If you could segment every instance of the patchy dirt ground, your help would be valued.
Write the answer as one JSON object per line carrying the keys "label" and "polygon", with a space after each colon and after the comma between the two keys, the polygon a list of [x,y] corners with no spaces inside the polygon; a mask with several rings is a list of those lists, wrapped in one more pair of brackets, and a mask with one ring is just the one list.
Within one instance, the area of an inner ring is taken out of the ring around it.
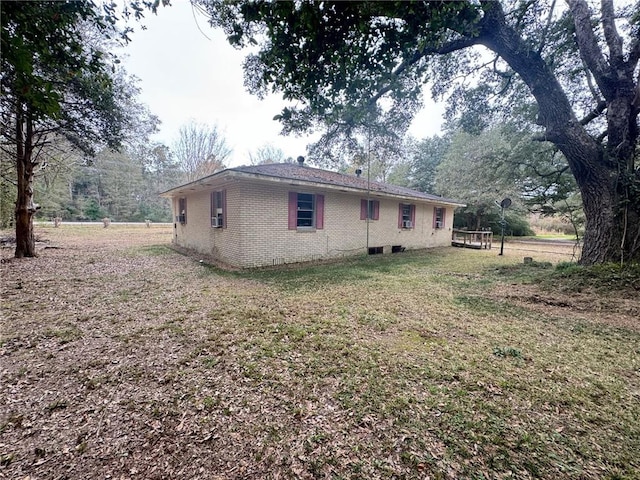
{"label": "patchy dirt ground", "polygon": [[542,290],[538,285],[502,285],[493,293],[496,300],[512,303],[543,314],[547,316],[562,318],[579,322],[585,322],[595,325],[599,324],[633,330],[640,332],[640,294],[633,291],[603,293],[591,290],[578,292],[567,292]]}
{"label": "patchy dirt ground", "polygon": [[[259,280],[264,277],[213,270],[169,249],[171,228],[70,228],[39,228],[39,258],[14,260],[10,247],[1,250],[0,385],[0,479],[47,479],[436,478],[469,478],[475,472],[488,478],[631,478],[640,472],[637,456],[640,370],[637,359],[639,298],[542,292],[533,285],[494,286],[482,300],[458,291],[474,292],[481,277],[430,276],[430,265],[414,274],[408,265],[399,272],[343,271],[319,287],[304,273],[308,288]],[[625,329],[579,336],[572,328],[585,324]],[[618,351],[615,363],[594,353]],[[571,322],[571,329],[555,325],[558,318]],[[455,252],[476,261],[478,252]],[[586,338],[594,350],[580,352]],[[553,393],[540,387],[552,381]],[[505,346],[496,356],[494,346]]]}

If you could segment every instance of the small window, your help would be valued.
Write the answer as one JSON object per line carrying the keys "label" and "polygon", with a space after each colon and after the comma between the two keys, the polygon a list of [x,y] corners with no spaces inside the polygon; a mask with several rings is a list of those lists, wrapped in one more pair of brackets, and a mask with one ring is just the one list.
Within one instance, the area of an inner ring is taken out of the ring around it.
{"label": "small window", "polygon": [[309,194],[299,193],[297,201],[297,227],[314,227],[315,199],[313,194]]}
{"label": "small window", "polygon": [[320,194],[301,193],[295,192],[289,192],[289,216],[288,221],[289,225],[289,229],[298,229],[309,230],[316,229],[320,230],[324,228],[324,195]]}
{"label": "small window", "polygon": [[215,228],[222,228],[226,227],[226,190],[221,191],[215,191],[211,192],[211,226]]}
{"label": "small window", "polygon": [[415,205],[411,204],[400,204],[399,207],[398,224],[398,228],[407,229],[413,229],[415,225]]}
{"label": "small window", "polygon": [[187,202],[186,198],[179,198],[178,205],[178,215],[176,215],[176,223],[186,224],[187,222]]}
{"label": "small window", "polygon": [[445,224],[446,209],[441,207],[434,207],[434,213],[433,228],[437,229],[441,229],[444,228]]}
{"label": "small window", "polygon": [[377,200],[365,199],[361,199],[361,210],[360,219],[363,220],[367,219],[374,220],[379,220],[379,201]]}

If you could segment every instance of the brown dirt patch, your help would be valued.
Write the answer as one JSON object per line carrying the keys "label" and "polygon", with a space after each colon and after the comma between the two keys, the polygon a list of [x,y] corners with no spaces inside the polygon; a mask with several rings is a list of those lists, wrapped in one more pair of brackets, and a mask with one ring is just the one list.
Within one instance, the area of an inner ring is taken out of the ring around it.
{"label": "brown dirt patch", "polygon": [[494,289],[492,294],[493,298],[512,303],[543,314],[547,316],[585,321],[595,325],[599,324],[640,331],[640,296],[631,291],[626,291],[611,293],[606,293],[589,290],[578,292],[551,292],[536,285],[527,284],[509,285],[503,284]]}

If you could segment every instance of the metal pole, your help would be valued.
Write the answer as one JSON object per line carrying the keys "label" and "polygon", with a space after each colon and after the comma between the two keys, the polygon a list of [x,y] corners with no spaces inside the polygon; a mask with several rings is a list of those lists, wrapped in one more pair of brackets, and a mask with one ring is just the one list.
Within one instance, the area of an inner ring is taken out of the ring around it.
{"label": "metal pole", "polygon": [[504,245],[504,232],[505,228],[504,211],[504,207],[502,207],[501,210],[501,246],[499,255],[501,256],[503,255]]}
{"label": "metal pole", "polygon": [[366,239],[367,255],[369,252],[369,244],[370,240],[369,238],[370,234],[369,230],[370,224],[369,211],[370,207],[369,203],[370,203],[370,158],[371,153],[370,146],[370,129],[368,126],[367,131],[367,189],[366,212]]}

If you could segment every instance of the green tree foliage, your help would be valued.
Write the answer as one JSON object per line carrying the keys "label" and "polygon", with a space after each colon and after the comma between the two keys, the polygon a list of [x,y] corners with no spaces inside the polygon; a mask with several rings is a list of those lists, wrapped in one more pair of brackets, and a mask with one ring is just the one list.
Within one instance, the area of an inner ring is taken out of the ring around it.
{"label": "green tree foliage", "polygon": [[394,185],[404,186],[410,188],[412,187],[411,180],[411,164],[406,159],[402,159],[392,167],[388,175],[387,182]]}
{"label": "green tree foliage", "polygon": [[293,103],[278,115],[285,133],[319,128],[348,137],[350,128],[373,125],[372,116],[383,119],[376,123],[403,129],[421,104],[422,84],[432,80],[436,96],[451,92],[458,106],[475,109],[476,114],[467,129],[476,133],[487,126],[480,121],[496,113],[510,112],[508,116],[537,123],[541,139],[551,142],[563,153],[580,190],[586,218],[586,229],[581,262],[586,264],[633,259],[640,255],[640,176],[636,163],[639,104],[637,69],[640,56],[639,8],[630,1],[614,5],[613,0],[603,0],[597,11],[585,0],[568,0],[566,5],[556,1],[394,2],[288,2],[200,0],[211,15],[213,25],[224,29],[233,46],[258,45],[258,52],[248,55],[245,65],[248,90],[259,95],[277,91]]}
{"label": "green tree foliage", "polygon": [[409,150],[410,154],[410,181],[409,186],[423,192],[430,193],[434,193],[435,187],[436,170],[438,166],[443,160],[446,153],[450,145],[450,139],[448,136],[442,137],[437,135],[432,137],[427,138],[414,142]]}
{"label": "green tree foliage", "polygon": [[[461,199],[468,205],[458,211],[458,225],[475,230],[490,227],[497,230],[500,208],[495,205],[507,196],[514,202],[509,211],[512,228],[524,222],[523,216],[531,211],[546,215],[559,214],[571,221],[573,212],[566,209],[571,205],[579,209],[574,203],[577,189],[564,158],[550,143],[531,142],[529,132],[520,132],[509,126],[484,130],[478,136],[460,130],[451,137],[451,142],[436,170],[435,190],[437,194]],[[525,234],[531,234],[527,229],[519,226],[516,230]]]}
{"label": "green tree foliage", "polygon": [[182,173],[165,145],[156,144],[143,150],[127,148],[119,152],[107,149],[98,152],[88,164],[80,157],[71,153],[64,159],[60,159],[40,171],[36,177],[35,187],[38,198],[42,199],[42,206],[37,215],[40,219],[49,220],[56,217],[71,221],[94,221],[107,217],[114,221],[139,222],[149,220],[156,222],[167,222],[171,220],[170,205],[166,199],[160,198],[157,194],[180,183],[182,179]]}
{"label": "green tree foliage", "polygon": [[458,198],[468,205],[459,212],[464,216],[465,226],[474,230],[489,227],[491,222],[495,220],[496,204],[506,197],[520,199],[520,191],[516,182],[521,176],[516,167],[510,160],[512,145],[499,130],[491,130],[476,136],[462,132],[456,134],[452,137],[451,144],[437,170],[435,181],[435,192],[440,195]]}
{"label": "green tree foliage", "polygon": [[377,142],[370,142],[366,141],[361,147],[361,152],[349,161],[345,159],[345,165],[343,170],[352,172],[358,169],[362,170],[362,175],[369,178],[373,181],[392,183],[394,178],[397,179],[400,167],[404,150],[400,147],[387,148],[390,145],[383,145]]}
{"label": "green tree foliage", "polygon": [[63,140],[59,138],[52,142],[57,148],[51,150],[50,155],[40,154],[41,164],[39,170],[35,172],[34,189],[34,194],[39,200],[41,207],[37,213],[37,217],[49,219],[58,217],[67,218],[64,214],[67,206],[70,202],[73,183],[76,176],[81,174],[81,168],[84,158],[75,150]]}
{"label": "green tree foliage", "polygon": [[158,194],[180,184],[182,179],[182,174],[179,165],[168,147],[162,144],[153,144],[150,148],[146,149],[143,155],[137,157],[142,166],[142,175],[144,187],[140,194],[140,219],[147,219],[160,222],[165,221],[171,221],[172,217],[171,209],[169,200],[159,197]]}
{"label": "green tree foliage", "polygon": [[[102,146],[117,147],[123,138],[125,129],[134,122],[129,111],[121,106],[130,100],[130,91],[121,84],[115,74],[117,60],[109,51],[106,41],[116,39],[126,40],[129,29],[119,29],[115,3],[105,3],[100,6],[91,1],[73,2],[41,1],[26,2],[2,1],[0,5],[0,15],[2,19],[1,46],[2,52],[0,78],[3,94],[0,100],[0,122],[2,129],[3,148],[14,158],[17,199],[15,206],[16,238],[16,257],[35,256],[33,217],[39,207],[34,200],[34,174],[43,162],[39,154],[60,137],[79,150],[89,155]],[[126,11],[140,17],[144,3],[132,3]]]}
{"label": "green tree foliage", "polygon": [[15,201],[17,193],[16,186],[16,171],[14,159],[4,149],[0,149],[0,228],[7,228],[14,225],[15,215]]}

